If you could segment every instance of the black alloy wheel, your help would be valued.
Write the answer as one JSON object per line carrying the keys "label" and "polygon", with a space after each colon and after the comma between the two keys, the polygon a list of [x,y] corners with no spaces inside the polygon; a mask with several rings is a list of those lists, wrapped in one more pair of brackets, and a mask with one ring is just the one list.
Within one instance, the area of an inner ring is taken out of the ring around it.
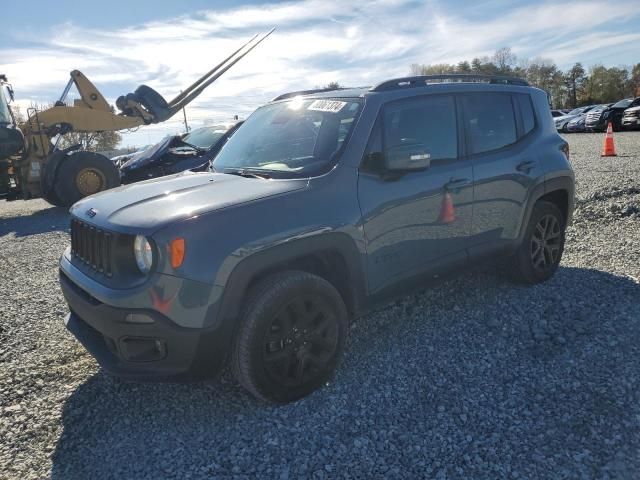
{"label": "black alloy wheel", "polygon": [[271,324],[264,338],[264,347],[263,357],[267,370],[276,382],[286,387],[297,387],[311,380],[324,370],[335,354],[338,347],[338,325],[334,314],[328,304],[318,295],[307,295],[295,299],[288,304],[271,320]]}
{"label": "black alloy wheel", "polygon": [[322,387],[329,381],[341,359],[345,344],[348,328],[348,312],[342,297],[333,284],[323,278],[308,272],[289,270],[270,275],[255,284],[247,295],[234,341],[231,359],[232,370],[237,381],[256,397],[270,402],[285,403],[299,399]]}
{"label": "black alloy wheel", "polygon": [[513,255],[509,258],[508,267],[510,276],[517,282],[527,284],[534,284],[546,281],[554,275],[560,263],[564,248],[566,221],[562,212],[556,204],[546,201],[538,201],[534,206],[520,243]]}
{"label": "black alloy wheel", "polygon": [[540,219],[535,228],[531,240],[531,258],[533,265],[537,270],[544,271],[554,267],[557,264],[562,244],[562,231],[558,219],[553,215],[547,214]]}

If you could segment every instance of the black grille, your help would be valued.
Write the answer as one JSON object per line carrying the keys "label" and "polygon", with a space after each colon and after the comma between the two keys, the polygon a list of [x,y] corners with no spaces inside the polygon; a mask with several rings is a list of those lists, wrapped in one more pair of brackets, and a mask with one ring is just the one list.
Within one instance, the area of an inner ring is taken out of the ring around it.
{"label": "black grille", "polygon": [[100,229],[75,219],[71,220],[71,251],[74,256],[79,259],[92,269],[109,277],[112,277],[113,239],[113,234]]}

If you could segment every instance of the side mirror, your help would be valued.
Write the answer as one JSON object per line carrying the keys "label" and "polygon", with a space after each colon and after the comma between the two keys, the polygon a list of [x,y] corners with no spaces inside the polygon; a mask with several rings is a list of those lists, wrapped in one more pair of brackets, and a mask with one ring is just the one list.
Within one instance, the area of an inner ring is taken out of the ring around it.
{"label": "side mirror", "polygon": [[392,147],[386,150],[384,160],[384,164],[387,171],[394,171],[392,172],[423,170],[430,167],[430,154],[423,144],[416,143],[411,145],[404,145]]}

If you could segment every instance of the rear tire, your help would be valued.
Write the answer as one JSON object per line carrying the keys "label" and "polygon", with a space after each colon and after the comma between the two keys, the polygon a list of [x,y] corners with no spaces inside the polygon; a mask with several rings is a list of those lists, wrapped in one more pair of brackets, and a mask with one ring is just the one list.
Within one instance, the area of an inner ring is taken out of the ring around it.
{"label": "rear tire", "polygon": [[63,206],[69,207],[82,198],[120,185],[120,174],[118,169],[112,161],[106,157],[94,152],[80,151],[66,157],[58,169],[56,182],[53,188],[53,197],[57,197]]}
{"label": "rear tire", "polygon": [[562,213],[555,204],[545,201],[538,201],[534,207],[521,244],[510,260],[510,276],[519,283],[532,284],[544,282],[553,276],[561,260],[565,241],[566,222]]}
{"label": "rear tire", "polygon": [[324,385],[332,375],[341,358],[347,333],[348,319],[347,309],[338,291],[323,278],[302,271],[287,271],[269,276],[257,284],[249,295],[234,342],[231,363],[233,374],[240,384],[256,397],[269,402],[284,403],[300,399]]}

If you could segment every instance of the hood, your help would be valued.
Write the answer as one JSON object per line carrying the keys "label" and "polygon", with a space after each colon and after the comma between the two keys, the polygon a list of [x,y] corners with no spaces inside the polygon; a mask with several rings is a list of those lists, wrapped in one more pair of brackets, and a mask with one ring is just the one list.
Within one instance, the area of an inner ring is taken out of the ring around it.
{"label": "hood", "polygon": [[562,122],[573,119],[574,118],[581,114],[574,115],[576,114],[572,115],[565,115],[557,117],[554,118],[554,121],[557,122]]}
{"label": "hood", "polygon": [[106,229],[127,233],[150,234],[166,225],[227,207],[305,188],[308,183],[308,179],[273,180],[250,178],[218,173],[205,173],[184,172],[179,174],[123,186],[82,199],[71,207],[70,212],[79,219]]}
{"label": "hood", "polygon": [[580,123],[584,123],[586,119],[587,114],[581,114],[576,116],[568,123],[575,124]]}
{"label": "hood", "polygon": [[124,171],[136,169],[148,164],[165,154],[169,149],[173,140],[177,137],[175,136],[167,136],[160,142],[153,146],[135,154],[127,161],[122,165],[121,169]]}

